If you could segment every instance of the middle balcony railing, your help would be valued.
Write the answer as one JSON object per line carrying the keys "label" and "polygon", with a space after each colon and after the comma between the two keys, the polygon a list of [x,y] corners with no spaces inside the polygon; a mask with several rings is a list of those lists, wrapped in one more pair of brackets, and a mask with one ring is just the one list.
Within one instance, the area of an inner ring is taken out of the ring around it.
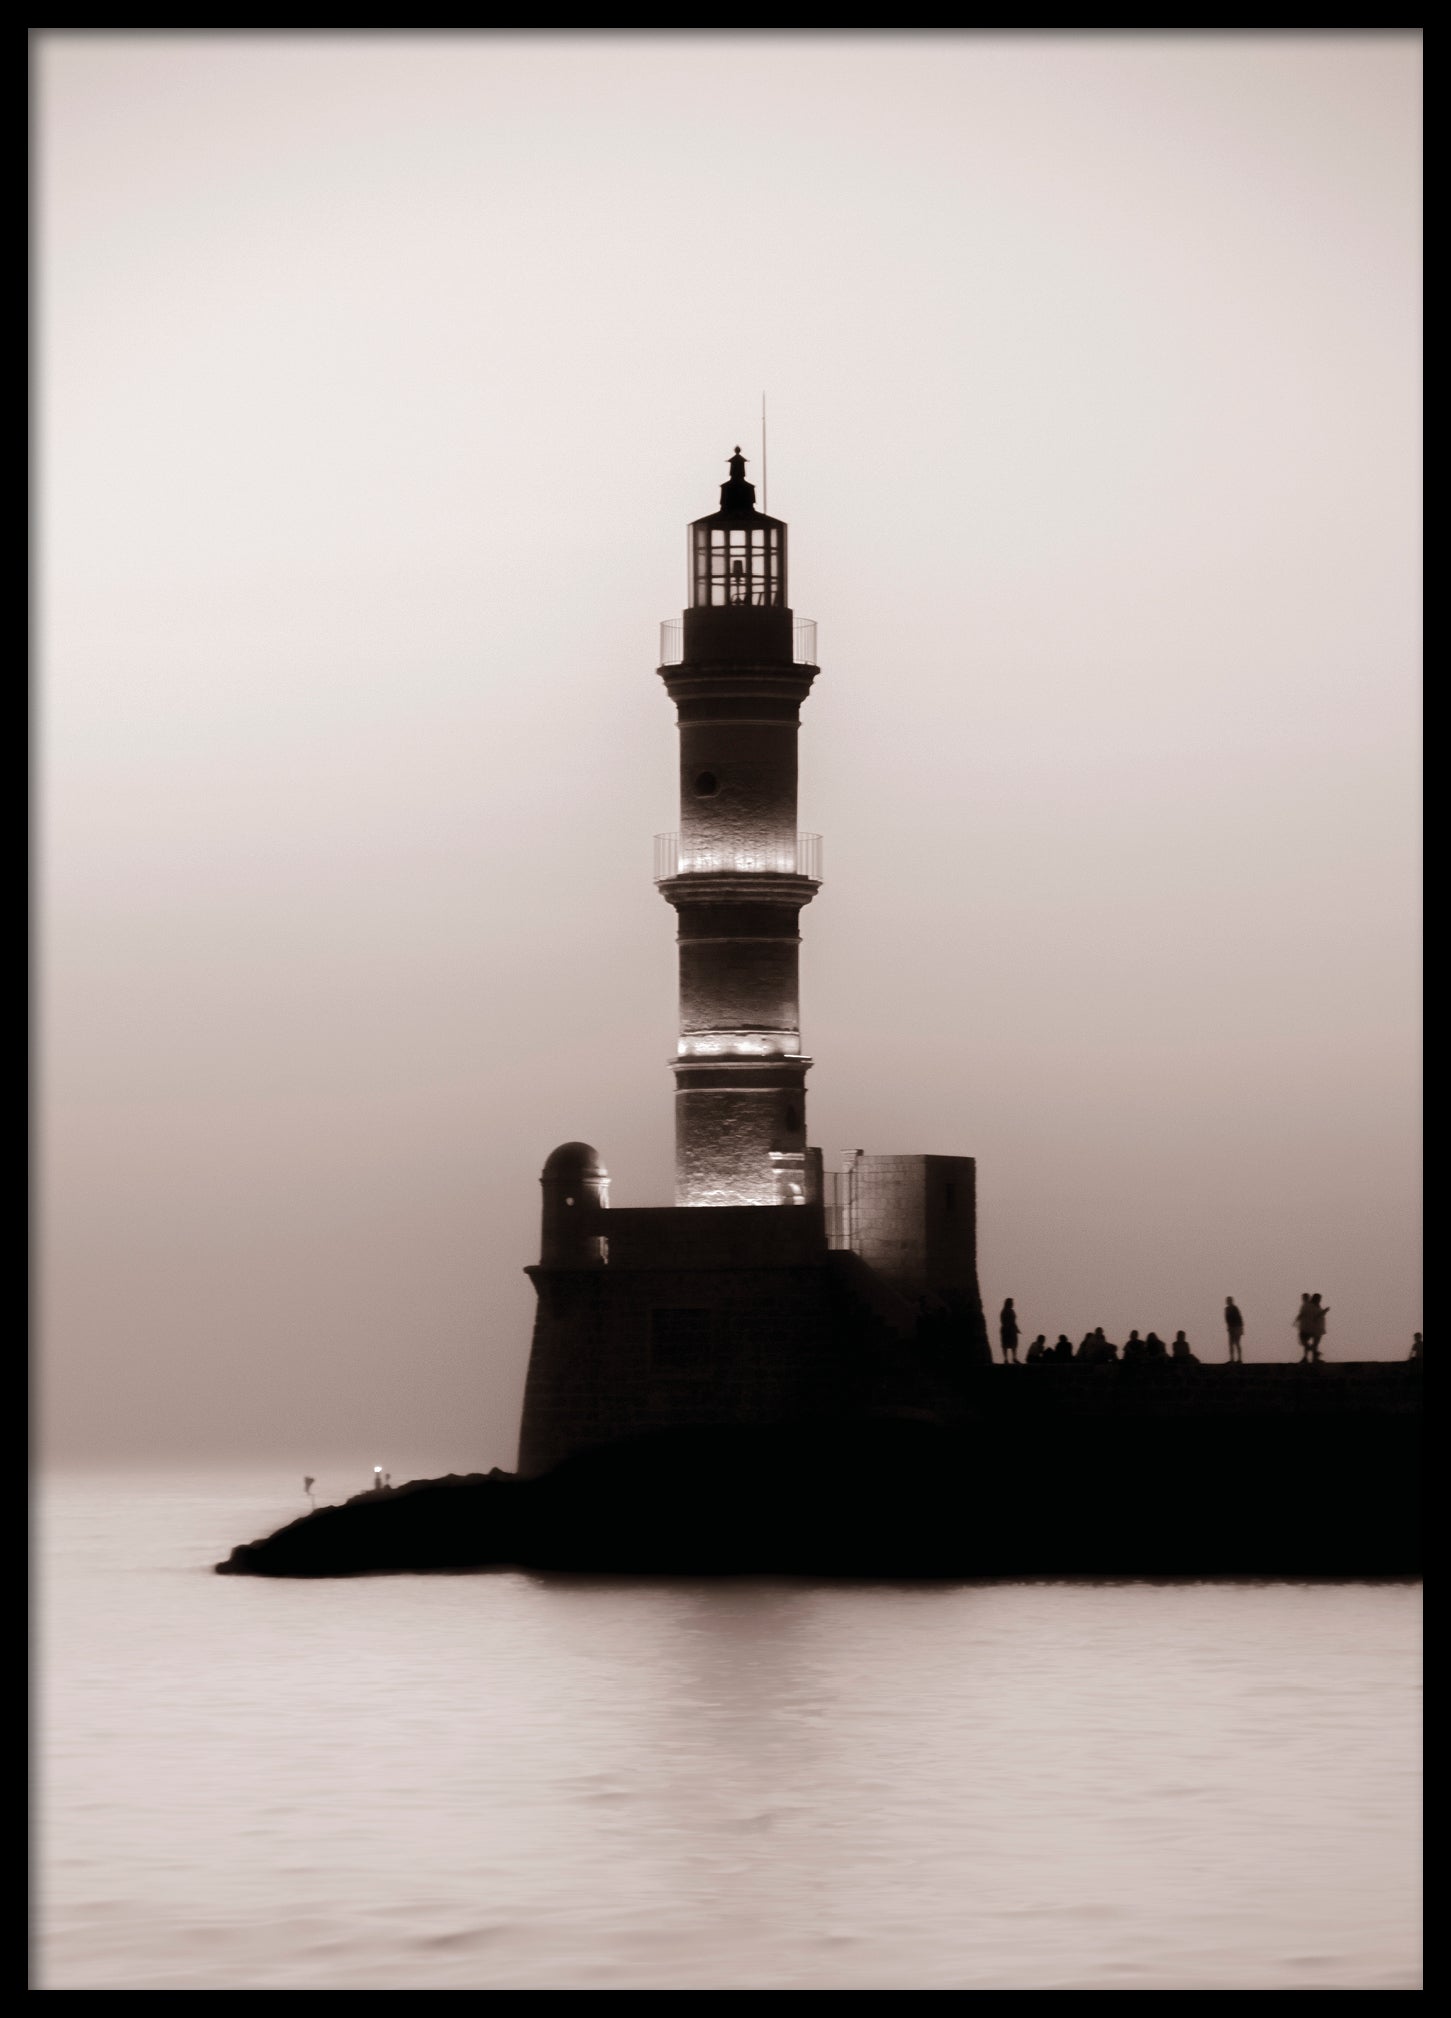
{"label": "middle balcony railing", "polygon": [[730,846],[701,847],[688,843],[682,847],[678,833],[665,833],[654,836],[654,880],[658,883],[678,876],[741,873],[768,873],[798,875],[820,882],[822,875],[822,836],[814,833],[797,833],[792,843],[756,847]]}

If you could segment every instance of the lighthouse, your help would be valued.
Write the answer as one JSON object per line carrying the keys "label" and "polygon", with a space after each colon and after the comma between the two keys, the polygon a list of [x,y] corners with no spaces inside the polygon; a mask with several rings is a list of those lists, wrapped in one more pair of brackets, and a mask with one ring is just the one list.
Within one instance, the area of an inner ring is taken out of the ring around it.
{"label": "lighthouse", "polygon": [[657,884],[676,914],[679,961],[679,1031],[675,1061],[675,1201],[681,1208],[803,1204],[821,1188],[807,1151],[805,1080],[810,1061],[802,1051],[798,966],[800,913],[820,887],[820,838],[798,832],[797,746],[801,707],[815,679],[814,624],[795,622],[788,598],[787,526],[757,510],[744,458],[736,447],[716,512],[691,524],[688,534],[688,604],[679,620],[662,625],[662,678],[676,710],[679,736],[679,833],[657,837]]}
{"label": "lighthouse", "polygon": [[590,1142],[562,1143],[543,1164],[540,1261],[526,1269],[538,1297],[520,1435],[520,1472],[535,1475],[585,1451],[684,1430],[820,1424],[908,1410],[950,1415],[962,1405],[969,1369],[991,1361],[976,1277],[976,1163],[966,1155],[853,1153],[843,1168],[824,1173],[820,1151],[808,1146],[799,974],[800,916],[822,885],[820,838],[798,831],[797,747],[802,705],[817,679],[814,624],[795,617],[789,601],[786,524],[759,511],[737,447],[715,511],[687,528],[687,606],[662,624],[659,673],[676,712],[679,741],[678,829],[655,838],[655,879],[677,920],[679,1024],[674,1058],[675,1164],[673,1205],[611,1208],[607,1165]]}

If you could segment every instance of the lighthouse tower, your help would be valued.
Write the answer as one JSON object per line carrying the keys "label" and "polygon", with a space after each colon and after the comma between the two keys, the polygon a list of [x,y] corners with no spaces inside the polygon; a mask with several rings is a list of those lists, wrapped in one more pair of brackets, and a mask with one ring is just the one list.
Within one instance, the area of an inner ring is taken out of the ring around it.
{"label": "lighthouse tower", "polygon": [[676,1206],[755,1206],[803,1203],[819,1194],[819,1178],[807,1151],[798,971],[799,915],[819,887],[820,840],[797,832],[797,739],[801,706],[816,676],[813,624],[796,624],[788,601],[787,526],[759,512],[737,447],[715,512],[689,526],[689,603],[678,623],[665,624],[662,676],[679,718],[680,831],[657,841],[657,881],[679,920],[679,1033],[675,1069]]}
{"label": "lighthouse tower", "polygon": [[716,511],[688,528],[689,606],[663,626],[660,673],[678,715],[679,830],[656,838],[656,882],[678,918],[679,971],[674,1204],[614,1208],[604,1161],[588,1141],[562,1143],[543,1165],[540,1261],[527,1270],[538,1296],[520,1436],[520,1471],[536,1475],[579,1453],[659,1433],[827,1422],[901,1408],[950,1413],[961,1406],[970,1369],[990,1361],[976,1274],[976,1165],[965,1155],[857,1153],[824,1184],[819,1152],[808,1148],[798,979],[799,917],[820,886],[820,839],[797,832],[797,739],[800,709],[816,678],[814,625],[794,618],[788,600],[786,525],[759,512],[737,448]]}

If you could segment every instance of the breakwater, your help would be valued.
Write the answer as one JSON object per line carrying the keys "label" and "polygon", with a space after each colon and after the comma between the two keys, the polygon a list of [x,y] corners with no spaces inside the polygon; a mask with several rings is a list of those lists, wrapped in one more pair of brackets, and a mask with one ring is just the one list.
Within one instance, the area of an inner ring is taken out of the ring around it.
{"label": "breakwater", "polygon": [[302,1576],[508,1567],[648,1574],[786,1574],[877,1577],[1412,1576],[1420,1573],[1420,1368],[1398,1365],[1076,1368],[1071,1364],[975,1371],[953,1417],[860,1414],[753,1429],[693,1429],[585,1451],[537,1479],[497,1473],[420,1481],[311,1513],[216,1565],[223,1574]]}

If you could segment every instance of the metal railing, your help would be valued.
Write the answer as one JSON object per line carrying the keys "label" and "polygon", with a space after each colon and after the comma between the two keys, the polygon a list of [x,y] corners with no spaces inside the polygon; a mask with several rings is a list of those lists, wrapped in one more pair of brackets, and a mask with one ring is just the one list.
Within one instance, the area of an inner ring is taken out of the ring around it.
{"label": "metal railing", "polygon": [[857,1231],[857,1166],[855,1157],[847,1157],[843,1168],[824,1169],[822,1175],[824,1217],[828,1247],[837,1250],[853,1250]]}
{"label": "metal railing", "polygon": [[[677,617],[660,621],[659,665],[666,667],[684,663],[683,618]],[[793,664],[816,665],[817,637],[816,620],[796,619],[793,623]]]}
{"label": "metal railing", "polygon": [[735,846],[710,848],[691,846],[682,851],[677,833],[665,833],[654,836],[654,879],[657,883],[677,876],[697,874],[765,873],[800,875],[820,882],[822,875],[822,836],[811,833],[798,833],[793,844],[752,848]]}

